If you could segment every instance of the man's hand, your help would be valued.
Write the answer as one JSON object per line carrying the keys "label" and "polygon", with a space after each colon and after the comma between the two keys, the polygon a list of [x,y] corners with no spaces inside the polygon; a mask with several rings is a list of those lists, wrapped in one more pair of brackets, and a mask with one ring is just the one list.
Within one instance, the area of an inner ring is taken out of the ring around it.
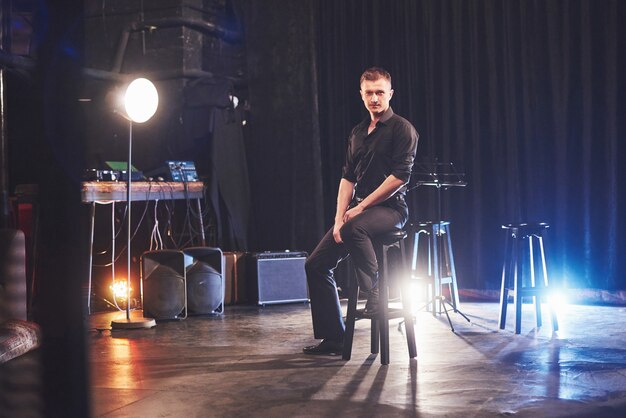
{"label": "man's hand", "polygon": [[353,208],[349,209],[344,215],[343,221],[346,222],[363,212],[363,207],[359,204]]}
{"label": "man's hand", "polygon": [[338,221],[334,223],[333,231],[333,235],[335,242],[339,244],[343,243],[343,241],[340,234],[340,230],[344,223],[343,221]]}

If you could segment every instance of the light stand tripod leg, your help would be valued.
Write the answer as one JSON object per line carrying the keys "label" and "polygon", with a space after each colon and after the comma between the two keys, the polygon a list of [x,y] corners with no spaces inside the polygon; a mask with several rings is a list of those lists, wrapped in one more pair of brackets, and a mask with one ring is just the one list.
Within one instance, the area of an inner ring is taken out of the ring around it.
{"label": "light stand tripod leg", "polygon": [[462,312],[452,304],[446,300],[445,303],[446,303],[452,307],[454,313],[456,313],[460,315],[469,322],[471,322],[471,320]]}
{"label": "light stand tripod leg", "polygon": [[440,304],[443,308],[448,321],[452,332],[455,332],[453,325],[446,306],[446,300],[444,296],[439,296]]}

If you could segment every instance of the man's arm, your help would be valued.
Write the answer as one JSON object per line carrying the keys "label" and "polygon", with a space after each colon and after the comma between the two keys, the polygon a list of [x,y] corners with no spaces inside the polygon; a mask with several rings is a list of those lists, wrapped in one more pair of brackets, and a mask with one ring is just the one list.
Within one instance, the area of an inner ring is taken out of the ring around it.
{"label": "man's arm", "polygon": [[343,219],[344,223],[359,214],[369,207],[376,205],[386,200],[395,194],[405,183],[403,180],[399,179],[393,175],[389,175],[379,187],[377,188],[355,207],[345,212]]}
{"label": "man's arm", "polygon": [[343,242],[339,232],[345,221],[344,219],[349,205],[352,199],[354,191],[354,184],[343,177],[340,182],[337,200],[337,204],[335,220],[333,230],[333,235],[336,242],[341,243]]}

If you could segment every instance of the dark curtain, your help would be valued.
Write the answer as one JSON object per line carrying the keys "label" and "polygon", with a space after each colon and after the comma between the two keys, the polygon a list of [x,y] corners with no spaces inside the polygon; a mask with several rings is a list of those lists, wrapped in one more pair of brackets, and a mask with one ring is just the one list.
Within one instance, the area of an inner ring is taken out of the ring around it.
{"label": "dark curtain", "polygon": [[[626,245],[622,233],[625,229],[626,168],[624,164],[626,125],[624,121],[626,50],[626,1],[541,0],[535,1],[319,0],[318,72],[321,143],[326,225],[330,225],[347,135],[351,126],[366,115],[358,95],[358,79],[363,69],[376,64],[392,72],[394,92],[393,110],[411,120],[421,134],[417,158],[451,162],[467,174],[468,187],[442,190],[442,215],[450,221],[460,287],[493,290],[499,287],[504,237],[501,224],[522,221],[542,221],[550,223],[546,249],[552,283],[581,288],[625,289]],[[435,215],[435,193],[419,187],[410,194],[411,220],[433,219]]]}
{"label": "dark curtain", "polygon": [[322,207],[323,203],[317,99],[315,28],[317,10],[315,0],[292,1],[272,0],[261,1],[241,0],[236,3],[244,25],[248,67],[249,113],[244,133],[250,178],[251,202],[251,237],[249,249],[253,251],[284,250],[310,250],[316,245],[324,228]]}

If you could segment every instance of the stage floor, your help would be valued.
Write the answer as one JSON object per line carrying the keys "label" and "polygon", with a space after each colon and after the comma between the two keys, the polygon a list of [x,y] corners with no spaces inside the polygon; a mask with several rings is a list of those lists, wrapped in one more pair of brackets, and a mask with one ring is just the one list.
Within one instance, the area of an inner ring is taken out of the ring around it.
{"label": "stage floor", "polygon": [[626,307],[568,305],[559,311],[560,330],[554,334],[544,306],[544,327],[535,329],[533,305],[524,305],[522,334],[514,335],[512,304],[506,330],[498,330],[498,303],[463,303],[461,309],[471,320],[470,324],[458,314],[450,314],[456,332],[452,333],[444,314],[436,316],[424,311],[417,313],[417,359],[409,360],[404,336],[395,320],[390,324],[391,365],[381,366],[379,356],[369,354],[369,321],[357,321],[352,359],[347,362],[338,357],[303,355],[302,346],[313,344],[309,305],[228,306],[223,317],[190,317],[185,320],[161,322],[154,328],[146,330],[99,331],[95,328],[107,328],[112,318],[124,318],[125,312],[94,313],[89,319],[88,342],[93,416],[102,417],[424,417],[434,416],[467,417],[516,416],[527,417],[626,417]]}

